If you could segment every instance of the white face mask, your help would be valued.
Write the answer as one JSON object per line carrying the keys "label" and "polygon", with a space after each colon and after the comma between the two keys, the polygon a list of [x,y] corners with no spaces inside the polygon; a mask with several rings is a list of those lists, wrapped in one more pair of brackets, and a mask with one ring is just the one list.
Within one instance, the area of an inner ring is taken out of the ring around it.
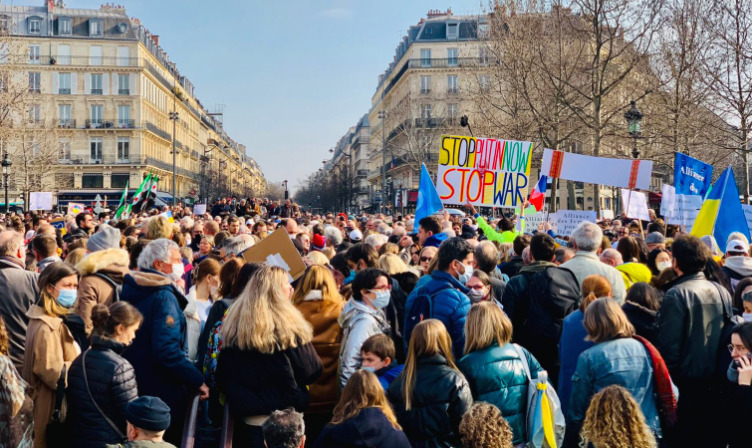
{"label": "white face mask", "polygon": [[458,281],[463,285],[465,285],[468,280],[472,277],[473,270],[472,266],[467,265],[463,263],[461,263],[464,269],[464,272],[458,276]]}
{"label": "white face mask", "polygon": [[172,264],[172,273],[167,275],[169,278],[175,282],[179,281],[185,272],[184,270],[184,266],[181,261],[180,263],[176,263]]}
{"label": "white face mask", "polygon": [[666,262],[661,262],[656,264],[658,271],[662,271],[666,269],[671,269],[672,267],[672,263],[669,261],[664,261]]}
{"label": "white face mask", "polygon": [[752,313],[743,313],[742,316],[745,322],[752,322]]}

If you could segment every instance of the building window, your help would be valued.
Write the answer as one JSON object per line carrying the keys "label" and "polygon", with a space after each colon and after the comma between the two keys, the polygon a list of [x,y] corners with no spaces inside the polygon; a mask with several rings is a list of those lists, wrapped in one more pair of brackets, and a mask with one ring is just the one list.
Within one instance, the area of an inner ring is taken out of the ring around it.
{"label": "building window", "polygon": [[126,137],[119,137],[117,144],[117,156],[118,162],[125,162],[129,161],[129,146],[130,140]]}
{"label": "building window", "polygon": [[58,94],[71,94],[71,73],[58,73]]}
{"label": "building window", "polygon": [[485,38],[488,36],[489,30],[489,24],[485,23],[483,23],[478,25],[477,32],[479,38]]}
{"label": "building window", "polygon": [[95,138],[91,138],[90,143],[90,158],[93,163],[97,161],[101,162],[102,158],[102,145],[103,145],[101,136]]}
{"label": "building window", "polygon": [[132,128],[132,123],[130,117],[131,107],[128,105],[118,105],[118,126],[122,128]]}
{"label": "building window", "polygon": [[66,104],[62,104],[58,106],[58,116],[59,122],[58,126],[62,128],[69,128],[73,127],[71,112],[72,108],[71,105]]}
{"label": "building window", "polygon": [[11,16],[4,14],[0,16],[0,31],[5,32],[6,32],[10,31],[10,27],[12,22]]}
{"label": "building window", "polygon": [[40,64],[41,62],[41,46],[39,45],[29,45],[29,64]]}
{"label": "building window", "polygon": [[454,94],[458,93],[459,89],[458,88],[458,76],[456,75],[448,75],[447,78],[447,92],[450,93]]}
{"label": "building window", "polygon": [[90,65],[98,66],[102,65],[102,47],[100,46],[94,46],[94,45],[90,47]]}
{"label": "building window", "polygon": [[432,106],[431,104],[424,104],[420,106],[420,118],[424,120],[427,120],[431,118],[431,114]]}
{"label": "building window", "polygon": [[424,75],[420,77],[420,93],[422,94],[426,94],[430,93],[431,87],[431,76]]}
{"label": "building window", "polygon": [[89,19],[89,35],[92,36],[102,36],[103,31],[102,22],[101,20],[97,19]]}
{"label": "building window", "polygon": [[118,74],[118,95],[130,95],[130,75],[126,74]]}
{"label": "building window", "polygon": [[59,159],[62,161],[70,161],[71,157],[71,145],[70,141],[66,140],[59,140]]}
{"label": "building window", "polygon": [[91,113],[91,117],[90,122],[92,126],[96,128],[101,126],[103,122],[103,105],[92,105],[90,109]]}
{"label": "building window", "polygon": [[103,188],[103,174],[83,174],[82,179],[82,188]]}
{"label": "building window", "polygon": [[99,94],[99,95],[103,94],[103,74],[91,74],[91,94]]}
{"label": "building window", "polygon": [[451,103],[447,105],[447,117],[450,124],[456,124],[457,120],[459,116],[459,105],[455,103]]}
{"label": "building window", "polygon": [[58,18],[58,34],[61,35],[71,35],[72,33],[72,20],[69,18]]}
{"label": "building window", "polygon": [[431,50],[429,49],[422,49],[420,50],[421,58],[421,67],[430,67],[431,65]]}
{"label": "building window", "polygon": [[448,48],[447,51],[447,65],[451,67],[460,65],[459,64],[459,56],[458,49],[456,48]]}
{"label": "building window", "polygon": [[126,67],[130,65],[130,60],[129,47],[125,47],[119,46],[117,49],[117,65],[120,66],[126,66]]}
{"label": "building window", "polygon": [[37,72],[29,72],[29,93],[41,93],[41,73]]}
{"label": "building window", "polygon": [[481,91],[485,92],[489,90],[490,88],[490,76],[488,75],[479,75],[478,78],[479,87]]}
{"label": "building window", "polygon": [[29,122],[32,123],[39,123],[41,120],[41,106],[37,104],[36,104],[29,106]]}
{"label": "building window", "polygon": [[37,34],[35,35],[41,34],[41,28],[42,20],[37,17],[33,17],[28,19],[28,30],[29,34]]}
{"label": "building window", "polygon": [[0,92],[7,92],[8,90],[9,78],[9,74],[7,73],[0,73]]}
{"label": "building window", "polygon": [[479,52],[479,64],[482,65],[488,65],[489,63],[489,53],[488,48],[484,47],[480,47]]}
{"label": "building window", "polygon": [[62,65],[71,65],[70,46],[61,44],[57,48],[57,64]]}
{"label": "building window", "polygon": [[111,188],[125,188],[129,181],[130,175],[126,173],[120,173],[116,174],[111,174]]}
{"label": "building window", "polygon": [[452,39],[456,40],[458,37],[458,32],[459,24],[457,23],[447,23],[446,33],[447,35],[447,39]]}

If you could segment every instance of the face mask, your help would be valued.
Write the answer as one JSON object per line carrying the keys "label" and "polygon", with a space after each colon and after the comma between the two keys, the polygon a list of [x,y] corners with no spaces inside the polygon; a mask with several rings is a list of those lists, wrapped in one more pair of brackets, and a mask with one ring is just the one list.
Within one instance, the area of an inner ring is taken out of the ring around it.
{"label": "face mask", "polygon": [[181,261],[180,263],[176,263],[172,264],[172,273],[167,275],[172,280],[176,282],[179,281],[185,272],[184,270],[184,266]]}
{"label": "face mask", "polygon": [[390,298],[390,291],[386,290],[380,290],[376,291],[370,291],[375,294],[375,298],[371,301],[373,306],[377,309],[381,309],[387,306],[389,302]]}
{"label": "face mask", "polygon": [[375,373],[375,368],[370,366],[366,367],[362,367],[362,370],[368,371],[374,373]]}
{"label": "face mask", "polygon": [[661,262],[656,265],[656,266],[659,271],[663,271],[663,270],[672,268],[672,263],[668,261],[664,262]]}
{"label": "face mask", "polygon": [[69,308],[73,306],[76,300],[77,296],[77,291],[69,289],[58,289],[59,294],[56,300],[60,305],[66,308]]}
{"label": "face mask", "polygon": [[188,246],[190,246],[192,244],[192,240],[190,239],[186,239],[185,241],[185,245]]}
{"label": "face mask", "polygon": [[477,303],[481,301],[485,298],[485,295],[482,290],[471,289],[467,295],[471,300],[472,303]]}
{"label": "face mask", "polygon": [[465,271],[461,274],[459,274],[458,281],[463,285],[465,285],[468,280],[472,277],[473,268],[470,266],[463,264],[462,265]]}
{"label": "face mask", "polygon": [[752,313],[743,313],[742,316],[745,322],[752,322]]}

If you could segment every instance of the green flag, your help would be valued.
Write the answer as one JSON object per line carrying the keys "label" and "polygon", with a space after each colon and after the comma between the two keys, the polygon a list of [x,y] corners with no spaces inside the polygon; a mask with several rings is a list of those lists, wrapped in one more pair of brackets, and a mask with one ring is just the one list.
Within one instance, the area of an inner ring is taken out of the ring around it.
{"label": "green flag", "polygon": [[129,182],[127,182],[117,209],[115,215],[115,219],[118,220],[122,219],[123,216],[128,208],[127,206],[127,202]]}
{"label": "green flag", "polygon": [[152,173],[150,173],[146,176],[134,194],[132,201],[128,208],[128,213],[130,216],[131,210],[135,210],[136,213],[138,213],[141,206],[141,202],[144,190],[146,186],[150,181],[152,177]]}

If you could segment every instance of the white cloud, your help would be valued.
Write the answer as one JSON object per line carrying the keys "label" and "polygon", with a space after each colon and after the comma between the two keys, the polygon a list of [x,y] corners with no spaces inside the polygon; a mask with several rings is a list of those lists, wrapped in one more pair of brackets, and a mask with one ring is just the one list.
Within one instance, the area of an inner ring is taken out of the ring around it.
{"label": "white cloud", "polygon": [[321,17],[330,19],[335,20],[343,20],[351,18],[353,15],[353,11],[349,9],[345,8],[335,7],[336,8],[331,8],[320,12],[319,15]]}

